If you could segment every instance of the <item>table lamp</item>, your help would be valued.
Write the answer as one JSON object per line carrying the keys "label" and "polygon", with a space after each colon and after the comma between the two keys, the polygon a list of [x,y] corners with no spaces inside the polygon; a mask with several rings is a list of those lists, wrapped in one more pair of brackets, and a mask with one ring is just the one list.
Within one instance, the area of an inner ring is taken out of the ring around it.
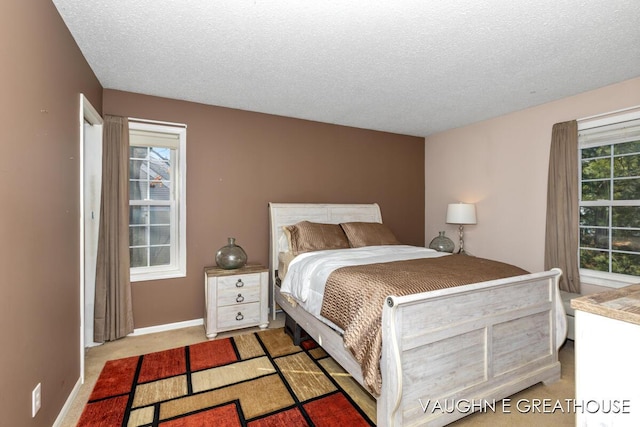
{"label": "table lamp", "polygon": [[446,219],[446,223],[459,225],[459,249],[458,254],[467,254],[464,249],[463,232],[465,224],[477,224],[475,204],[465,203],[454,203],[448,205]]}

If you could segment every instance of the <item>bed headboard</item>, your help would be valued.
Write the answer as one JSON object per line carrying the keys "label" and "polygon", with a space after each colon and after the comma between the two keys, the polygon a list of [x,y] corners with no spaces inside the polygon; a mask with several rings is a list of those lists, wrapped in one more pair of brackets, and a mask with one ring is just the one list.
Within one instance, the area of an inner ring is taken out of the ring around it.
{"label": "bed headboard", "polygon": [[337,224],[345,222],[383,222],[378,204],[314,204],[292,203],[269,203],[270,239],[270,246],[269,263],[271,283],[275,283],[275,272],[278,267],[278,242],[284,232],[282,227],[306,220],[312,222]]}

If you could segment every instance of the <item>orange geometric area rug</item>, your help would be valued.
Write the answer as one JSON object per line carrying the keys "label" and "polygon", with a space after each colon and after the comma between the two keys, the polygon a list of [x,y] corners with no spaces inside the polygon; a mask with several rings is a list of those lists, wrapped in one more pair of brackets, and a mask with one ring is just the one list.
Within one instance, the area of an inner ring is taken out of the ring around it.
{"label": "orange geometric area rug", "polygon": [[350,426],[375,426],[376,401],[347,373],[311,339],[296,347],[281,328],[200,343],[184,347],[111,361],[105,364],[77,426],[157,426],[161,427],[192,426],[244,426],[251,427],[274,426]]}

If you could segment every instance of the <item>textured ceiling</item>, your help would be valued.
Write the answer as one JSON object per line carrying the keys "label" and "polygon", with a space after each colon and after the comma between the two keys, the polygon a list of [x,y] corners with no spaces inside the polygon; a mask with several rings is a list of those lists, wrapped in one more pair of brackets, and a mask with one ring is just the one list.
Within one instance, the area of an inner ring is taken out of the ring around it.
{"label": "textured ceiling", "polygon": [[148,0],[52,0],[102,85],[108,88],[272,114],[411,135],[424,136],[640,76],[640,0],[476,0],[418,1],[198,0],[168,1]]}

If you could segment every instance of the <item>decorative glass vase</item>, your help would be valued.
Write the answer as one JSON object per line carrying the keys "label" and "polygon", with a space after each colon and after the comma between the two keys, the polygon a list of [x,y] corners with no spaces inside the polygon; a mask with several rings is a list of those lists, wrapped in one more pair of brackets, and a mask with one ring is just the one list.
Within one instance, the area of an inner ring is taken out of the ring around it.
{"label": "decorative glass vase", "polygon": [[430,248],[440,252],[444,252],[453,253],[455,246],[452,240],[445,236],[445,231],[440,231],[438,236],[436,237],[430,242],[429,247]]}
{"label": "decorative glass vase", "polygon": [[245,251],[239,246],[235,244],[235,238],[229,237],[228,240],[228,244],[218,250],[215,257],[217,266],[224,269],[235,269],[243,267],[247,261],[247,256]]}

